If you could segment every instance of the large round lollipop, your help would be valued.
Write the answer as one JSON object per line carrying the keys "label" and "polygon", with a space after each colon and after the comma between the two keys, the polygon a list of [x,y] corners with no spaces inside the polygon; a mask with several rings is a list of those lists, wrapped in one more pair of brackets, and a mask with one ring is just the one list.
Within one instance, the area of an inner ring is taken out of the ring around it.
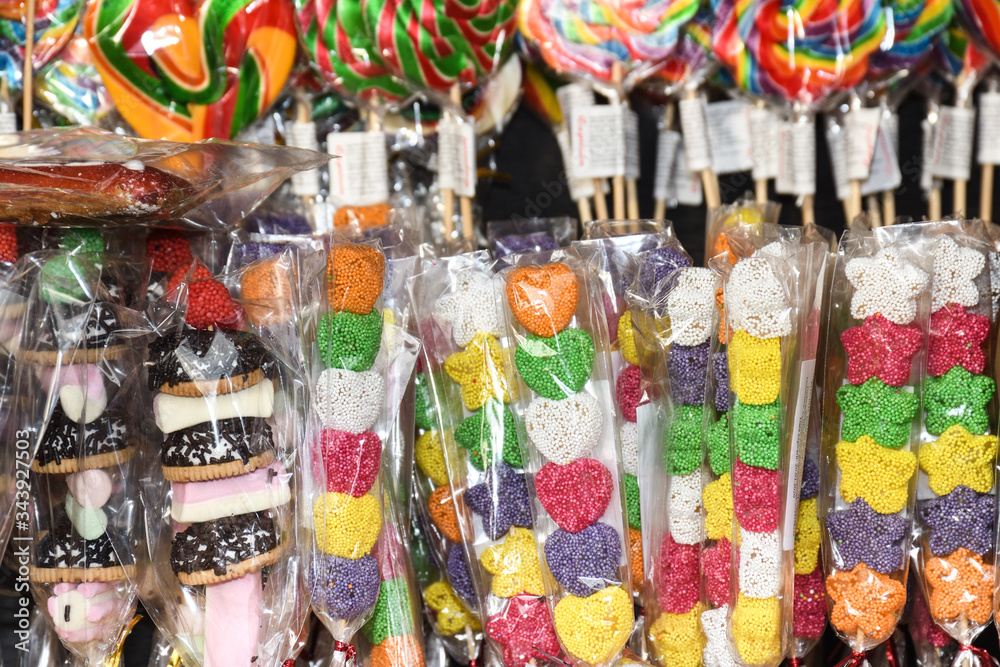
{"label": "large round lollipop", "polygon": [[[37,4],[35,11],[32,63],[35,70],[47,64],[70,40],[82,13],[83,0],[46,0]],[[20,90],[23,76],[26,30],[25,9],[23,1],[0,0],[0,73],[11,90]]]}

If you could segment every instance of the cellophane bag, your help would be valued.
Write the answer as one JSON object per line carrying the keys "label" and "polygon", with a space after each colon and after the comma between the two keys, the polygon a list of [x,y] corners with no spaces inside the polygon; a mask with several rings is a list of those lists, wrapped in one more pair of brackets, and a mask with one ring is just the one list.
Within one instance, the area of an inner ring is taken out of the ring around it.
{"label": "cellophane bag", "polygon": [[933,620],[930,616],[927,604],[919,585],[907,587],[912,594],[909,614],[907,620],[907,627],[914,649],[914,656],[918,667],[945,667],[952,664],[954,656],[958,649],[957,643],[940,627]]}
{"label": "cellophane bag", "polygon": [[733,655],[748,665],[778,665],[791,641],[793,605],[795,527],[799,489],[807,432],[809,403],[812,396],[828,248],[827,239],[810,237],[808,229],[767,226],[733,231],[728,244],[743,246],[734,265],[724,253],[712,264],[723,276],[730,395],[728,418],[733,509],[730,588],[729,631]]}
{"label": "cellophane bag", "polygon": [[651,220],[594,220],[583,223],[583,234],[582,239],[586,240],[638,234],[657,234],[666,233],[673,237],[673,230],[671,221]]}
{"label": "cellophane bag", "polygon": [[96,663],[114,657],[130,627],[141,577],[140,566],[144,537],[139,491],[144,444],[140,415],[146,413],[140,386],[141,353],[147,331],[141,314],[126,304],[121,259],[106,257],[100,235],[95,232],[84,237],[68,233],[62,250],[38,251],[22,257],[11,271],[2,311],[12,317],[20,309],[24,324],[12,353],[15,359],[13,409],[6,425],[12,454],[17,459],[13,545],[19,564],[27,569],[33,597],[62,643],[77,659]]}
{"label": "cellophane bag", "polygon": [[918,455],[919,470],[913,551],[930,617],[960,645],[955,664],[990,665],[990,659],[970,645],[988,625],[994,608],[995,525],[996,405],[996,386],[992,362],[995,347],[990,333],[994,322],[988,254],[993,248],[985,225],[977,221],[944,226],[934,240],[929,333],[923,401],[923,430]]}
{"label": "cellophane bag", "polygon": [[707,214],[705,256],[706,262],[720,254],[729,250],[728,233],[745,226],[753,227],[765,223],[777,223],[780,212],[780,205],[773,202],[762,204],[756,203],[753,198],[748,194],[741,200],[732,204],[723,206],[714,210],[709,210]]}
{"label": "cellophane bag", "polygon": [[[629,548],[619,441],[620,425],[616,414],[608,328],[595,277],[600,264],[594,254],[569,249],[514,257],[502,274],[505,296],[506,332],[516,361],[511,383],[512,410],[521,430],[522,458],[529,479],[535,522],[533,534],[505,543],[506,574],[519,580],[522,587],[542,585],[566,660],[576,665],[615,665],[632,631],[634,614],[627,554]],[[535,553],[541,558],[540,570],[535,564]]]}
{"label": "cellophane bag", "polygon": [[555,217],[553,218],[515,218],[487,222],[487,246],[493,258],[497,260],[507,255],[548,251],[569,245],[577,236],[577,221],[569,217]]}
{"label": "cellophane bag", "polygon": [[[698,665],[711,656],[703,638],[702,617],[710,608],[701,598],[700,564],[706,527],[713,525],[715,540],[728,539],[730,518],[725,519],[725,537],[717,527],[722,522],[713,515],[714,525],[703,520],[702,497],[704,484],[711,479],[711,468],[706,469],[703,441],[714,411],[708,382],[719,317],[715,298],[722,281],[711,269],[682,266],[655,279],[634,281],[628,295],[642,374],[640,396],[652,401],[638,407],[638,450],[633,454],[623,446],[624,465],[636,467],[642,497],[645,574],[644,612],[646,619],[646,635],[657,665]],[[650,260],[653,250],[638,255],[643,269]],[[723,629],[726,613],[722,606]]]}
{"label": "cellophane bag", "polygon": [[[306,334],[312,346],[311,373],[311,407],[304,444],[300,454],[303,482],[300,497],[300,530],[298,548],[304,559],[303,570],[313,609],[334,637],[338,659],[349,660],[356,651],[350,643],[356,631],[375,613],[382,585],[409,594],[404,565],[399,563],[402,525],[393,508],[392,495],[383,485],[383,450],[411,374],[419,343],[395,325],[383,323],[382,299],[385,277],[385,257],[377,243],[350,242],[334,236],[327,261],[324,306],[314,334]],[[387,652],[408,654],[415,664],[423,659],[411,632],[391,636],[385,634]]]}
{"label": "cellophane bag", "polygon": [[859,660],[869,650],[888,640],[904,609],[917,467],[916,449],[921,435],[920,402],[923,390],[930,308],[930,280],[934,245],[930,238],[932,224],[909,224],[870,229],[858,224],[841,237],[830,292],[823,416],[820,517],[824,525],[822,560],[830,624]]}
{"label": "cellophane bag", "polygon": [[198,259],[177,267],[171,275],[161,303],[148,306],[157,328],[148,346],[145,382],[152,404],[154,454],[144,468],[141,487],[148,538],[148,570],[141,593],[144,607],[185,664],[206,666],[232,664],[280,665],[295,652],[308,607],[301,589],[301,561],[293,549],[296,444],[304,438],[307,389],[302,356],[295,333],[297,281],[295,259],[289,252],[247,268],[242,273],[214,276]]}

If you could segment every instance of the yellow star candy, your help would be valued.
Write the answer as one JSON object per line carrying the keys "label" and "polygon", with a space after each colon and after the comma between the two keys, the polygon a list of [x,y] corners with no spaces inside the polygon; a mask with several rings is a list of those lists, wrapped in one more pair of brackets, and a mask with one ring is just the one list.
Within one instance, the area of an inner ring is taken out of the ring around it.
{"label": "yellow star candy", "polygon": [[536,543],[530,530],[524,528],[514,527],[501,545],[488,547],[479,558],[484,568],[493,575],[492,592],[500,598],[509,598],[519,594],[544,595],[539,558]]}
{"label": "yellow star candy", "polygon": [[733,507],[731,480],[730,473],[726,472],[716,480],[707,485],[703,492],[703,505],[706,511],[705,520],[705,532],[707,539],[718,540],[723,538],[730,539],[732,535]]}
{"label": "yellow star candy", "polygon": [[873,510],[881,514],[893,514],[899,512],[907,505],[909,480],[916,472],[917,458],[913,453],[903,450],[894,450],[880,446],[870,436],[864,435],[855,442],[840,441],[836,446],[837,461],[841,474],[840,494],[848,504],[858,497],[863,498]]}
{"label": "yellow star candy", "polygon": [[619,350],[624,359],[630,364],[635,365],[639,364],[637,351],[632,323],[631,313],[627,310],[619,319],[617,333]]}
{"label": "yellow star candy", "polygon": [[796,522],[794,555],[795,567],[795,574],[802,575],[809,575],[816,569],[821,541],[820,525],[818,516],[817,499],[811,498],[800,502]]}
{"label": "yellow star candy", "polygon": [[996,436],[990,435],[974,436],[964,426],[956,424],[945,430],[937,440],[920,446],[919,463],[921,469],[927,473],[929,486],[934,493],[940,496],[947,495],[959,485],[967,486],[980,493],[987,493],[993,488],[993,468],[998,449]]}
{"label": "yellow star candy", "polygon": [[436,431],[427,431],[417,438],[414,444],[414,459],[420,471],[424,473],[433,483],[437,487],[444,485],[448,482],[448,478],[442,442]]}
{"label": "yellow star candy", "polygon": [[777,400],[781,386],[781,339],[777,337],[762,339],[754,337],[744,330],[739,330],[734,333],[728,349],[728,357],[730,372],[730,386],[741,403],[753,405],[767,405]]}
{"label": "yellow star candy", "polygon": [[436,623],[442,635],[447,636],[452,636],[460,632],[467,626],[476,632],[482,628],[480,622],[463,604],[448,584],[442,581],[430,584],[424,591],[424,597],[428,606],[437,613]]}
{"label": "yellow star candy", "polygon": [[619,586],[609,586],[583,599],[569,594],[557,603],[554,612],[554,625],[558,637],[567,651],[580,661],[587,664],[601,664],[622,649],[632,631],[633,619],[633,603],[630,595]]}
{"label": "yellow star candy", "polygon": [[705,604],[698,603],[688,612],[682,614],[672,613],[662,613],[649,630],[649,635],[658,659],[658,664],[680,667],[698,667],[701,662],[704,642],[700,626],[700,614],[706,610]]}
{"label": "yellow star candy", "polygon": [[490,398],[501,398],[505,402],[510,402],[504,370],[500,345],[496,337],[480,332],[464,350],[452,354],[445,360],[444,369],[451,378],[461,386],[462,401],[469,410],[479,410]]}

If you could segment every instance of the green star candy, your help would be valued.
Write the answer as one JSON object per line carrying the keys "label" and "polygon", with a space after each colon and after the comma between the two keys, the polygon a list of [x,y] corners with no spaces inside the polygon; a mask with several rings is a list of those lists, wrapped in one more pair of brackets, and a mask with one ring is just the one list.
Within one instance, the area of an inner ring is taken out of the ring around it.
{"label": "green star candy", "polygon": [[382,582],[372,617],[362,628],[364,634],[373,647],[380,644],[387,638],[411,634],[413,626],[411,606],[405,578],[396,578]]}
{"label": "green star candy", "polygon": [[781,411],[779,403],[776,402],[764,405],[751,405],[737,402],[732,411],[736,429],[736,449],[739,460],[751,466],[775,471],[779,465],[781,442],[780,432],[781,422]]}
{"label": "green star candy", "polygon": [[926,429],[931,435],[940,435],[948,428],[957,424],[961,425],[973,434],[983,434],[987,432],[989,425],[986,407],[995,390],[995,383],[990,377],[982,375],[974,375],[958,364],[942,376],[937,378],[928,378],[925,391]]}
{"label": "green star candy", "polygon": [[431,382],[427,372],[415,374],[415,425],[422,430],[431,430],[436,428],[436,408],[431,393]]}
{"label": "green star candy", "polygon": [[515,418],[509,408],[499,401],[491,400],[482,408],[464,420],[454,431],[454,438],[457,445],[468,450],[470,461],[477,470],[483,470],[493,463],[493,443],[500,443],[502,448],[501,456],[505,462],[514,467],[523,467],[520,449],[518,442]]}
{"label": "green star candy", "polygon": [[890,386],[876,378],[872,378],[859,385],[844,385],[837,390],[837,400],[843,412],[842,440],[852,442],[864,435],[868,435],[879,445],[895,449],[903,447],[909,440],[912,420],[916,417],[919,407],[917,398],[913,393],[904,389]]}
{"label": "green star candy", "polygon": [[730,466],[729,412],[722,414],[716,422],[710,426],[707,436],[709,463],[714,474],[718,476],[730,471]]}
{"label": "green star candy", "polygon": [[663,461],[667,474],[674,475],[686,475],[694,471],[700,464],[702,459],[701,440],[703,413],[703,406],[694,406],[680,405],[674,407],[674,412],[666,429],[664,436]]}
{"label": "green star candy", "polygon": [[624,483],[626,499],[626,505],[628,522],[630,527],[638,530],[642,529],[641,528],[640,495],[637,477],[625,473],[624,478]]}

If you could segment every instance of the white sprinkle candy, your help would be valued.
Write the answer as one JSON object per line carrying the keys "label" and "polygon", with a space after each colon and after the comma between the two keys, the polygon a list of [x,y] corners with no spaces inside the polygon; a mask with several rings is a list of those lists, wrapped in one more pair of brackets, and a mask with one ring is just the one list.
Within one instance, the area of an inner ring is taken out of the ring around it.
{"label": "white sprinkle candy", "polygon": [[703,535],[701,510],[702,504],[702,472],[700,468],[687,475],[675,476],[670,479],[669,518],[670,533],[674,540],[680,544],[691,545],[700,543]]}
{"label": "white sprinkle candy", "polygon": [[555,400],[539,397],[533,400],[526,410],[526,431],[532,443],[547,460],[557,464],[564,465],[588,455],[600,438],[603,425],[603,415],[597,400],[588,394],[581,392],[561,400]]}
{"label": "white sprinkle candy", "polygon": [[633,422],[626,422],[622,428],[620,433],[621,453],[623,468],[625,473],[633,476],[638,476],[638,433],[637,424]]}
{"label": "white sprinkle candy", "polygon": [[499,304],[503,302],[503,294],[499,282],[480,270],[467,270],[457,276],[457,284],[452,292],[438,299],[435,308],[435,314],[442,320],[452,324],[453,337],[457,345],[464,348],[480,333],[487,333],[498,337],[503,335],[501,316],[499,312]]}
{"label": "white sprinkle candy", "polygon": [[985,266],[985,255],[971,248],[961,248],[950,236],[941,236],[934,251],[934,272],[932,292],[932,313],[950,304],[957,304],[968,307],[974,306],[979,302],[980,294],[974,280],[981,274]]}
{"label": "white sprinkle candy", "polygon": [[787,297],[769,262],[763,257],[755,256],[740,260],[733,269],[727,282],[725,299],[727,312],[730,319],[730,328],[734,330],[744,330],[752,336],[763,339],[791,334],[791,314]]}
{"label": "white sprinkle candy", "polygon": [[717,608],[705,611],[701,615],[702,628],[706,638],[706,642],[703,652],[703,660],[706,667],[738,667],[731,654],[726,630],[727,626],[728,604]]}
{"label": "white sprinkle candy", "polygon": [[681,269],[675,285],[667,299],[667,313],[670,318],[673,344],[685,346],[697,346],[708,340],[714,330],[713,321],[715,313],[715,294],[719,283],[714,272],[706,268],[692,267]]}
{"label": "white sprinkle candy", "polygon": [[358,372],[341,369],[326,369],[315,383],[313,409],[321,421],[324,428],[338,430],[354,434],[359,434],[371,428],[377,420],[385,402],[385,384],[381,375],[373,370]]}
{"label": "white sprinkle candy", "polygon": [[886,247],[873,258],[858,257],[849,261],[846,266],[846,274],[855,291],[851,299],[851,315],[857,319],[864,319],[877,313],[899,325],[907,325],[916,317],[916,298],[928,287],[929,275],[902,257],[899,250],[893,247]]}
{"label": "white sprinkle candy", "polygon": [[757,533],[741,528],[741,543],[739,547],[739,582],[741,592],[751,598],[764,599],[778,595],[780,587],[781,557],[777,530],[767,533]]}

